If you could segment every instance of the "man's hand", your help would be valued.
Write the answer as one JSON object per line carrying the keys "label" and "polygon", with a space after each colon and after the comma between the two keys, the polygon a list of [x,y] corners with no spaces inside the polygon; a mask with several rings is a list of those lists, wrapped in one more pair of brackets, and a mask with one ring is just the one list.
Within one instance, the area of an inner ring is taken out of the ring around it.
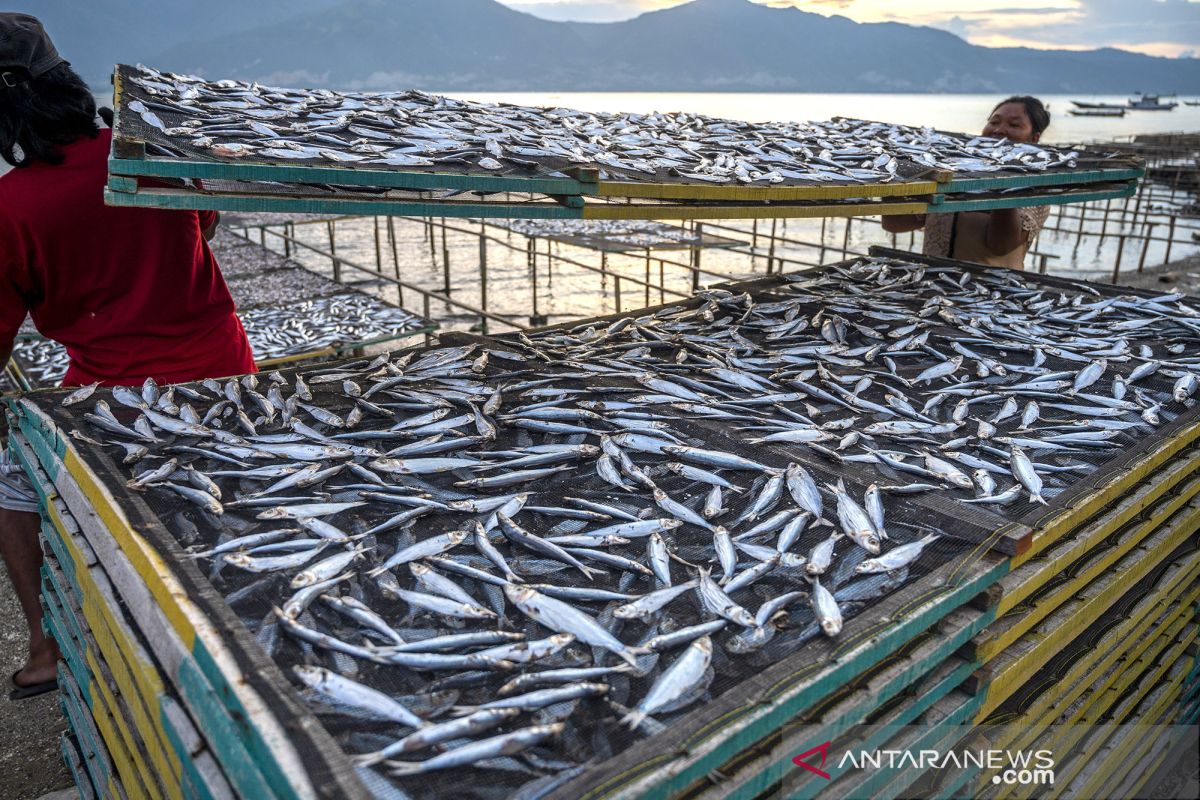
{"label": "man's hand", "polygon": [[881,217],[881,224],[884,230],[890,233],[903,233],[918,230],[924,227],[926,220],[926,215],[886,215]]}

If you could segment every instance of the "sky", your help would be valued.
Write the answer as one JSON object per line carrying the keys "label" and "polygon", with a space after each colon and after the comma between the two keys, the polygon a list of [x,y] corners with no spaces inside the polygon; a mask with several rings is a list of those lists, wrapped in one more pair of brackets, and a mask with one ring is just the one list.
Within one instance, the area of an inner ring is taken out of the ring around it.
{"label": "sky", "polygon": [[[993,47],[1024,46],[1042,49],[1087,49],[1111,47],[1168,57],[1200,57],[1200,0],[752,0],[772,6],[789,6],[825,15],[839,14],[859,22],[895,21],[930,26],[949,31],[974,44]],[[547,19],[605,22],[627,19],[642,13],[678,5],[690,0],[499,0],[506,5]]]}

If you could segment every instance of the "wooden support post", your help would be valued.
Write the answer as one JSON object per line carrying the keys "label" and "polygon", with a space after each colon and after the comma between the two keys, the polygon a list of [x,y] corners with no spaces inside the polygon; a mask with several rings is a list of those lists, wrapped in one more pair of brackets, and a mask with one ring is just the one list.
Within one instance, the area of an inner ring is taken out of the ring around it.
{"label": "wooden support post", "polygon": [[1102,242],[1107,234],[1107,230],[1112,201],[1110,197],[1106,202],[1105,205],[1104,213],[1100,235],[1100,241]]}
{"label": "wooden support post", "polygon": [[403,307],[404,301],[403,286],[399,283],[401,280],[401,274],[398,253],[398,245],[397,241],[394,221],[394,217],[387,216],[387,224],[388,238],[392,256],[395,276],[397,282],[398,300],[398,304]]}
{"label": "wooden support post", "polygon": [[848,247],[850,236],[852,217],[847,217],[846,222],[842,248],[842,259],[845,260],[848,256]]}
{"label": "wooden support post", "polygon": [[529,318],[531,326],[538,327],[546,324],[546,318],[540,314],[538,298],[538,279],[536,265],[536,250],[530,248],[527,242],[528,266],[532,290],[532,312]]}
{"label": "wooden support post", "polygon": [[442,217],[441,232],[443,260],[443,267],[444,285],[443,290],[444,294],[449,295],[452,290],[451,284],[449,254],[447,240],[447,228],[446,219]]}
{"label": "wooden support post", "polygon": [[[427,293],[423,293],[423,313],[424,319],[429,320],[431,318],[430,295]],[[425,337],[427,346],[428,345],[431,337],[428,332]]]}
{"label": "wooden support post", "polygon": [[752,221],[752,250],[757,248],[758,228],[758,219],[755,217]]}
{"label": "wooden support post", "polygon": [[265,235],[265,231],[266,225],[259,226],[260,236],[260,246],[265,249],[266,245]]}
{"label": "wooden support post", "polygon": [[1119,242],[1117,255],[1114,266],[1111,282],[1112,284],[1116,284],[1118,280],[1124,246],[1127,234],[1121,233],[1118,237]]}
{"label": "wooden support post", "polygon": [[333,273],[333,281],[341,283],[341,265],[339,260],[336,256],[336,244],[334,220],[327,220],[327,230],[329,242],[329,247]]}
{"label": "wooden support post", "polygon": [[649,307],[650,303],[651,266],[651,249],[647,246],[645,256],[644,303],[644,307]]}
{"label": "wooden support post", "polygon": [[1085,223],[1085,216],[1084,209],[1081,205],[1079,208],[1079,224],[1075,246],[1077,250],[1081,244],[1084,235]]}
{"label": "wooden support post", "polygon": [[659,300],[660,304],[665,302],[665,262],[660,259],[659,262],[659,281],[660,295]]}
{"label": "wooden support post", "polygon": [[285,223],[284,253],[286,258],[291,258],[291,238],[294,237],[294,227],[290,221]]}
{"label": "wooden support post", "polygon": [[1040,274],[1046,274],[1048,266],[1048,254],[1040,254],[1039,257],[1039,270],[1038,270]]}
{"label": "wooden support post", "polygon": [[620,274],[614,274],[614,313],[620,313],[622,308],[621,293],[621,278]]}
{"label": "wooden support post", "polygon": [[600,267],[602,279],[602,286],[607,283],[607,273],[608,255],[606,251],[601,251],[601,260]]}
{"label": "wooden support post", "polygon": [[1137,273],[1142,273],[1143,271],[1148,250],[1153,237],[1153,233],[1156,223],[1148,222],[1146,231],[1143,242],[1143,246],[1137,269]]}
{"label": "wooden support post", "polygon": [[546,249],[547,277],[548,285],[552,287],[553,283],[552,279],[553,275],[552,271],[553,263],[553,257],[551,251],[551,242],[548,238],[546,241],[547,246]]}
{"label": "wooden support post", "polygon": [[825,248],[827,218],[823,217],[821,219],[820,248],[818,262],[819,263],[824,263],[825,255]]}
{"label": "wooden support post", "polygon": [[433,218],[429,217],[427,227],[428,239],[430,247],[431,257],[431,264],[435,269],[437,266],[437,260],[436,241]]}
{"label": "wooden support post", "polygon": [[695,225],[695,232],[698,242],[694,251],[694,260],[692,278],[692,291],[695,292],[700,289],[700,274],[702,253],[703,247],[702,243],[703,233],[703,226],[698,221]]}
{"label": "wooden support post", "polygon": [[766,271],[768,275],[772,274],[774,270],[774,263],[776,243],[777,219],[773,217],[772,221],[770,237],[768,249],[768,258]]}
{"label": "wooden support post", "polygon": [[376,271],[382,274],[382,258],[381,237],[379,225],[379,216],[372,217],[373,225],[376,264]]}
{"label": "wooden support post", "polygon": [[[480,296],[481,308],[485,313],[488,309],[488,287],[487,254],[487,241],[485,233],[481,230],[479,237],[479,260],[480,282]],[[480,324],[482,333],[487,335],[488,318],[482,315]]]}
{"label": "wooden support post", "polygon": [[1170,262],[1171,251],[1175,234],[1177,218],[1173,213],[1169,220],[1169,227],[1167,239],[1166,248],[1163,264],[1166,264]]}

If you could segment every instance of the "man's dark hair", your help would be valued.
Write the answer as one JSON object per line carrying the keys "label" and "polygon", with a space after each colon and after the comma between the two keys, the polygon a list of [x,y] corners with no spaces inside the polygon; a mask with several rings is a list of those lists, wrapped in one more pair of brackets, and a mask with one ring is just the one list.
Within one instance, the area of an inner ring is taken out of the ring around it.
{"label": "man's dark hair", "polygon": [[1033,133],[1038,136],[1049,127],[1051,118],[1050,114],[1041,100],[1032,96],[1012,96],[998,103],[993,109],[993,113],[1001,106],[1012,103],[1017,103],[1023,105],[1032,126]]}
{"label": "man's dark hair", "polygon": [[0,158],[16,168],[39,162],[58,164],[63,160],[61,148],[74,142],[83,135],[93,139],[100,132],[95,120],[97,111],[95,101],[88,86],[67,64],[61,63],[38,77],[30,77],[27,73],[13,86],[0,86]]}

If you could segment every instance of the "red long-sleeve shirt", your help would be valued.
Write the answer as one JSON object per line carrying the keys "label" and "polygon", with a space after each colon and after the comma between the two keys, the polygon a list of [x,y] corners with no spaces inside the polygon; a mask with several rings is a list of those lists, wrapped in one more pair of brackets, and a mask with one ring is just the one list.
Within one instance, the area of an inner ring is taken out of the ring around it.
{"label": "red long-sleeve shirt", "polygon": [[10,343],[28,311],[40,333],[66,346],[71,364],[62,385],[69,386],[99,381],[106,385],[138,385],[148,376],[163,384],[255,371],[252,354],[231,296],[202,231],[216,220],[212,212],[174,211],[106,206],[103,201],[112,131],[105,129],[94,139],[83,137],[63,149],[65,161],[57,166],[41,163],[11,171],[0,178],[0,343]]}

